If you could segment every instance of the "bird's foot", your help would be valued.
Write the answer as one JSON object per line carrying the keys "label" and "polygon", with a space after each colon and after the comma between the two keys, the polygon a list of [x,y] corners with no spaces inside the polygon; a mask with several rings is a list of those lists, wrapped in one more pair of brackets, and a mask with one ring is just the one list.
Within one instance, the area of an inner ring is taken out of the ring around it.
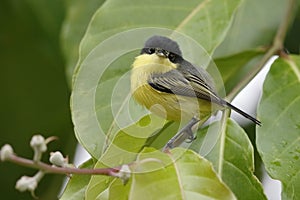
{"label": "bird's foot", "polygon": [[196,135],[195,137],[192,129],[200,120],[195,117],[193,117],[188,124],[184,127],[174,136],[170,139],[164,147],[163,150],[163,152],[166,152],[171,149],[178,146],[185,141],[189,143],[190,143],[196,139]]}

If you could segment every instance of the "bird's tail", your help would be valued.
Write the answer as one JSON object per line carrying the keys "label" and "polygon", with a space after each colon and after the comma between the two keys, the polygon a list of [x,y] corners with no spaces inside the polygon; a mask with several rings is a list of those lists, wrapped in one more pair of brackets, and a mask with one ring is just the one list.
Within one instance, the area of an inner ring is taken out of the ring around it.
{"label": "bird's tail", "polygon": [[229,103],[225,101],[224,104],[225,102],[226,106],[230,108],[240,114],[246,118],[250,120],[256,124],[260,126],[261,126],[261,122],[255,118],[243,111]]}

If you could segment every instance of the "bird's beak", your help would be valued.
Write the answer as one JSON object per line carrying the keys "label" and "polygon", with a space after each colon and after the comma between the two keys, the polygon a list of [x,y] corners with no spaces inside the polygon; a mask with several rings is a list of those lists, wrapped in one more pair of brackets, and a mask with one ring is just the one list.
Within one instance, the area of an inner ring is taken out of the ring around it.
{"label": "bird's beak", "polygon": [[155,54],[156,52],[156,55],[160,57],[165,57],[163,58],[167,57],[164,51],[165,50],[160,49],[156,49]]}

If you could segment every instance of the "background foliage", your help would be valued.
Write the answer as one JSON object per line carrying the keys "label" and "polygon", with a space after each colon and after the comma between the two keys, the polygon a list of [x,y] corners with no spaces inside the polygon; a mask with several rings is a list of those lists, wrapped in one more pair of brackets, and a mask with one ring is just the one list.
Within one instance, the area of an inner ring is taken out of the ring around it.
{"label": "background foliage", "polygon": [[[0,59],[1,71],[0,76],[1,106],[0,146],[5,143],[13,144],[16,152],[30,158],[32,153],[28,147],[30,136],[35,133],[41,133],[46,136],[55,135],[61,139],[50,146],[50,151],[59,149],[72,156],[75,145],[75,139],[70,118],[69,101],[72,82],[72,75],[78,59],[83,60],[93,47],[104,39],[116,32],[135,27],[156,26],[178,29],[202,43],[213,56],[224,80],[226,91],[230,92],[235,85],[250,71],[252,66],[258,63],[264,53],[265,48],[271,44],[277,29],[285,13],[287,1],[275,0],[213,1],[199,13],[199,18],[206,17],[216,9],[222,7],[224,3],[228,3],[231,14],[228,18],[224,18],[223,24],[212,23],[216,26],[207,36],[206,25],[195,26],[201,30],[193,29],[198,19],[178,28],[182,21],[200,1],[191,1],[190,5],[174,1],[163,1],[162,9],[172,8],[176,2],[181,7],[190,8],[182,12],[177,12],[178,16],[174,16],[174,10],[155,10],[155,5],[162,1],[136,1],[134,15],[130,7],[134,1],[102,0],[67,0],[63,1],[55,0],[42,0],[38,1],[30,0],[19,1],[3,0],[0,4],[0,40],[1,48]],[[274,63],[268,76],[264,88],[262,102],[258,111],[262,121],[265,125],[262,129],[258,129],[257,145],[269,172],[271,176],[282,181],[284,190],[283,197],[287,199],[296,199],[299,194],[299,145],[299,129],[298,100],[299,79],[296,69],[300,70],[299,56],[293,56],[291,60],[279,60]],[[30,194],[17,192],[14,188],[15,181],[23,174],[30,174],[34,171],[7,163],[0,164],[1,179],[7,182],[0,187],[0,192],[5,199],[31,199]],[[60,188],[61,176],[46,176],[38,188],[37,195],[42,199],[55,199]],[[300,17],[299,13],[288,32],[285,46],[291,53],[299,54]],[[250,150],[245,152],[245,160],[236,164],[246,175],[245,179],[249,179],[253,188],[246,186],[250,191],[255,189],[256,180],[253,176],[252,162],[249,155]],[[235,191],[234,186],[230,185],[230,177],[226,177],[226,170],[232,170],[229,164],[235,162],[237,158],[232,158],[225,152],[225,158],[232,161],[224,164],[223,170],[225,174],[223,178],[238,198],[241,191]],[[294,89],[286,90],[291,96],[278,94],[282,98],[268,97],[280,89],[276,82],[294,86]],[[274,108],[284,108],[292,102],[295,106],[284,112],[283,119],[276,124],[270,122],[284,110],[274,110]],[[246,136],[241,128],[233,122],[229,121],[226,127],[236,129],[238,134]],[[216,157],[208,154],[208,158],[218,170],[219,161],[213,159]],[[195,151],[202,142],[200,136],[193,146]],[[117,189],[118,183],[110,182],[109,188]],[[275,126],[282,127],[275,132],[267,130]],[[249,135],[255,135],[255,129],[247,129]],[[234,136],[225,139],[227,143],[235,141]],[[79,58],[79,43],[83,37],[83,45],[81,49]],[[174,18],[156,17],[163,13]],[[89,180],[85,180],[79,188],[86,187]],[[283,151],[282,157],[277,157],[277,151]],[[237,165],[248,161],[249,165],[243,166]],[[244,147],[249,145],[249,141],[244,140]],[[75,193],[66,193],[66,199]],[[88,148],[88,144],[83,143],[93,155],[93,151]],[[291,133],[281,134],[288,129]],[[213,40],[205,40],[212,35]],[[277,103],[273,107],[269,101]],[[274,143],[265,143],[273,139]],[[289,177],[295,177],[291,182]],[[218,20],[217,16],[211,19]],[[211,154],[218,153],[212,150]],[[288,135],[288,139],[282,137]],[[294,191],[298,187],[298,193]],[[147,16],[142,18],[136,16]],[[91,162],[85,165],[90,166]],[[275,134],[265,134],[271,132]],[[157,14],[153,15],[154,10]]]}
{"label": "background foliage", "polygon": [[[6,143],[12,144],[17,152],[29,158],[32,156],[32,152],[28,145],[32,135],[36,133],[40,133],[46,136],[55,135],[59,137],[59,140],[49,146],[49,151],[53,151],[59,149],[72,157],[75,147],[76,142],[71,121],[69,105],[69,99],[70,91],[66,82],[64,57],[61,52],[60,37],[61,28],[65,15],[65,7],[63,2],[59,0],[47,1],[48,0],[36,1],[32,0],[18,1],[5,0],[0,2],[0,22],[1,26],[0,33],[0,64],[1,68],[0,79],[0,88],[1,94],[0,103],[1,107],[0,144],[1,146]],[[1,163],[0,167],[1,179],[4,182],[0,190],[3,199],[32,199],[31,194],[17,192],[14,188],[16,180],[20,178],[23,174],[33,175],[35,170],[28,169],[7,163]],[[47,176],[42,181],[37,193],[41,199],[55,199],[61,187],[63,176]]]}

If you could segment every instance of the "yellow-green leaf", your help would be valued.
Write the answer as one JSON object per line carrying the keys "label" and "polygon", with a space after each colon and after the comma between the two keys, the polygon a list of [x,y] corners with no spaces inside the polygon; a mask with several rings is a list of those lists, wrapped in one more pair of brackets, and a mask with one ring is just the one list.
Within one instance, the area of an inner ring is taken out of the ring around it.
{"label": "yellow-green leaf", "polygon": [[222,122],[224,123],[217,122],[204,129],[200,130],[196,139],[190,147],[204,156],[213,163],[215,169],[223,180],[235,194],[238,199],[249,200],[255,199],[258,200],[265,200],[266,196],[264,194],[262,186],[254,174],[254,168],[253,147],[245,131],[236,123],[228,118],[227,122]]}
{"label": "yellow-green leaf", "polygon": [[259,117],[263,125],[257,128],[257,139],[256,141],[258,149],[266,168],[272,178],[280,180],[283,186],[282,199],[300,199],[300,117],[299,113],[300,109],[300,56],[290,56],[286,58],[279,58],[273,63],[264,83],[263,94],[258,110]]}
{"label": "yellow-green leaf", "polygon": [[212,164],[193,151],[180,148],[175,148],[168,154],[163,153],[152,149],[145,149],[139,156],[136,164],[136,168],[133,172],[132,182],[129,194],[129,199],[207,199],[220,199],[224,200],[235,199],[234,195],[220,179],[213,169]]}

